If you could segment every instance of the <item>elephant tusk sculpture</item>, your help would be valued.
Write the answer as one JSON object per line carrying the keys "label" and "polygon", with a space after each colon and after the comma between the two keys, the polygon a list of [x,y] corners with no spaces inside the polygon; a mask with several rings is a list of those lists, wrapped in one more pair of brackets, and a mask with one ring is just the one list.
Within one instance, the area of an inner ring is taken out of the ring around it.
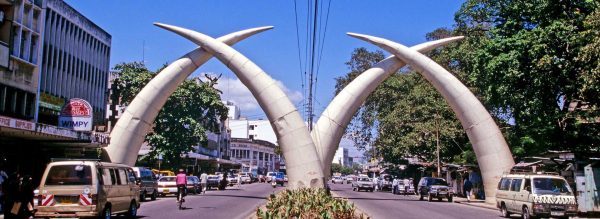
{"label": "elephant tusk sculpture", "polygon": [[371,43],[393,54],[398,58],[410,65],[420,72],[442,95],[456,114],[466,132],[475,152],[483,178],[486,198],[486,202],[495,203],[495,193],[496,187],[503,173],[509,170],[514,164],[512,154],[500,130],[489,113],[472,92],[453,75],[429,58],[403,45],[381,38],[365,35],[352,33],[348,33],[348,35]]}
{"label": "elephant tusk sculpture", "polygon": [[221,42],[203,34],[190,30],[179,27],[164,24],[154,23],[159,27],[171,31],[188,39],[200,46],[211,53],[233,71],[242,82],[251,92],[267,115],[276,135],[286,161],[289,178],[289,185],[291,188],[314,187],[324,187],[324,177],[320,160],[311,137],[302,118],[299,113],[283,91],[279,88],[274,80],[255,64],[246,57],[232,48]]}
{"label": "elephant tusk sculpture", "polygon": [[[356,112],[371,93],[384,81],[406,64],[392,55],[378,63],[352,80],[346,87],[337,94],[322,114],[311,133],[314,142],[321,159],[324,175],[328,176],[335,153],[344,134],[347,126]],[[423,53],[428,52],[438,47],[463,39],[461,35],[424,43],[411,47],[414,50]]]}
{"label": "elephant tusk sculpture", "polygon": [[[166,102],[168,98],[187,77],[200,66],[210,59],[213,56],[199,47],[181,57],[172,63],[153,78],[136,96],[131,102],[121,117],[116,124],[110,135],[111,141],[104,154],[111,162],[127,164],[134,166],[140,149],[144,141],[145,137],[150,130],[153,123],[160,110]],[[249,29],[229,34],[217,39],[229,45],[232,45],[252,35],[271,29],[273,28],[268,26]]]}

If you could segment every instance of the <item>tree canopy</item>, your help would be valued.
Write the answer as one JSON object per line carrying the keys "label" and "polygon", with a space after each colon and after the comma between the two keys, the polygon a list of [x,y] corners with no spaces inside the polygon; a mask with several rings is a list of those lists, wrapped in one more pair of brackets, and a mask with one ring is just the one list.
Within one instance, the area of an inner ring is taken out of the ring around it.
{"label": "tree canopy", "polygon": [[[159,113],[153,124],[153,131],[146,136],[146,141],[153,146],[148,158],[156,158],[158,154],[162,154],[164,166],[179,167],[181,160],[181,155],[191,151],[195,145],[207,145],[207,131],[219,133],[219,123],[227,118],[227,107],[221,102],[220,93],[214,86],[219,78],[208,78],[205,82],[195,78],[184,81],[170,97]],[[127,106],[139,92],[156,74],[145,67],[141,62],[120,63],[113,68],[118,76],[115,81],[122,105]]]}
{"label": "tree canopy", "polygon": [[[598,152],[600,115],[598,110],[600,85],[598,81],[600,74],[600,9],[598,1],[586,0],[563,1],[547,0],[467,0],[455,14],[455,25],[451,28],[438,28],[425,36],[429,40],[460,35],[466,36],[465,40],[432,51],[428,56],[457,76],[482,102],[496,120],[504,134],[514,155],[518,158],[534,155],[550,150],[570,150],[576,152]],[[373,145],[376,149],[376,156],[393,163],[404,156],[417,156],[427,161],[435,160],[435,134],[439,132],[443,161],[473,162],[473,152],[466,136],[454,114],[442,98],[424,78],[410,70],[405,69],[386,80],[367,100],[356,115],[347,132],[359,145]],[[347,63],[350,71],[344,76],[336,79],[336,93],[359,74],[384,57],[381,51],[370,52],[363,48],[357,48]]]}

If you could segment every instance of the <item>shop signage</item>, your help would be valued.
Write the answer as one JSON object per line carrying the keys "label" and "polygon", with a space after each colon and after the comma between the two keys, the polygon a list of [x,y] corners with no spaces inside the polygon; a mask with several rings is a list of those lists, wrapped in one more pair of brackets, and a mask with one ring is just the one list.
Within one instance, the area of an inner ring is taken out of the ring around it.
{"label": "shop signage", "polygon": [[35,123],[30,122],[13,118],[0,116],[0,126],[18,129],[33,131],[35,130]]}
{"label": "shop signage", "polygon": [[37,131],[41,133],[59,136],[66,137],[74,138],[78,138],[79,137],[78,133],[72,130],[66,129],[62,129],[55,126],[48,125],[42,124],[38,124],[38,129]]}
{"label": "shop signage", "polygon": [[40,96],[40,103],[39,101],[40,106],[49,109],[51,109],[55,111],[60,111],[62,106],[65,104],[65,99],[58,97],[45,93],[41,93]]}
{"label": "shop signage", "polygon": [[63,107],[60,114],[59,118],[59,122],[58,126],[64,128],[70,129],[78,131],[91,131],[93,124],[93,113],[92,115],[93,110],[90,104],[86,101],[82,99],[77,98],[73,98],[68,101]]}

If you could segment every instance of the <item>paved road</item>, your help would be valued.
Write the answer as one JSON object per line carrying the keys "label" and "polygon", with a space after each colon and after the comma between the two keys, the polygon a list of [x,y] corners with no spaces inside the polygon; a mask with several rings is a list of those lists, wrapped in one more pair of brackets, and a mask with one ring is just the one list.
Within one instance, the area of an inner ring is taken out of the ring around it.
{"label": "paved road", "polygon": [[453,218],[459,218],[463,219],[470,218],[476,219],[485,218],[501,218],[498,211],[444,201],[440,202],[436,201],[432,202],[423,201],[419,201],[417,196],[411,195],[407,196],[399,195],[394,195],[389,192],[356,192],[351,190],[351,185],[347,184],[331,184],[331,191],[340,196],[345,197],[363,211],[374,219],[397,218],[442,218],[446,219]]}
{"label": "paved road", "polygon": [[[223,219],[244,218],[253,213],[257,207],[266,202],[266,198],[274,191],[270,184],[261,183],[242,185],[239,189],[236,187],[229,187],[224,191],[211,190],[201,195],[190,195],[186,197],[185,210],[178,210],[174,196],[168,197],[160,198],[155,201],[147,201],[142,203],[138,213],[138,218],[151,219],[151,218],[164,219],[204,218],[218,219],[223,218]],[[277,191],[283,188],[278,186]]]}

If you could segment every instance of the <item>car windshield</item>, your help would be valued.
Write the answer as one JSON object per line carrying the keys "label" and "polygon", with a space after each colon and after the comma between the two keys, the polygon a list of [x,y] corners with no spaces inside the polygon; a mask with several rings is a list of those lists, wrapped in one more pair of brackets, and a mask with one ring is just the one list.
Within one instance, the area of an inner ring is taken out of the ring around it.
{"label": "car windshield", "polygon": [[372,181],[368,178],[359,178],[358,181],[365,182],[369,182]]}
{"label": "car windshield", "polygon": [[569,186],[568,185],[565,180],[557,178],[534,178],[533,181],[533,193],[543,195],[543,194],[566,195],[572,195],[572,193]]}
{"label": "car windshield", "polygon": [[438,178],[432,178],[428,183],[428,185],[440,185],[447,186],[447,182],[445,180]]}
{"label": "car windshield", "polygon": [[49,170],[45,185],[92,185],[92,180],[91,167],[87,165],[57,165],[59,166],[54,166]]}
{"label": "car windshield", "polygon": [[174,177],[163,177],[158,180],[161,182],[174,182],[176,178]]}

